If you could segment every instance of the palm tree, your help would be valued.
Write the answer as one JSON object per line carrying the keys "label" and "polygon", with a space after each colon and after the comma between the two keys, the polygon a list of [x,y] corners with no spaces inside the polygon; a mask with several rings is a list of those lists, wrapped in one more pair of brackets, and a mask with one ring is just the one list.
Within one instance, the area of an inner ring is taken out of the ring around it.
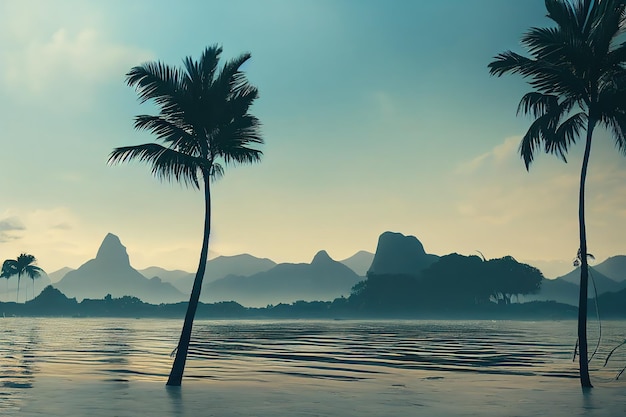
{"label": "palm tree", "polygon": [[2,268],[0,272],[0,278],[5,278],[6,280],[6,291],[8,297],[9,289],[9,280],[14,274],[15,276],[14,269],[15,271],[14,266],[10,261],[11,260],[5,260],[3,263]]}
{"label": "palm tree", "polygon": [[626,154],[626,42],[617,44],[617,38],[623,31],[626,20],[624,0],[546,0],[547,17],[555,23],[557,27],[541,28],[531,28],[521,39],[521,43],[527,48],[530,58],[508,51],[497,55],[489,65],[491,75],[500,76],[507,73],[521,74],[535,90],[524,95],[518,107],[518,113],[530,114],[534,120],[520,143],[520,153],[528,170],[536,152],[543,146],[544,152],[554,154],[566,161],[565,156],[570,147],[585,131],[585,146],[580,177],[579,200],[579,236],[580,284],[578,324],[580,381],[583,388],[592,387],[589,377],[586,326],[587,315],[588,259],[585,222],[585,184],[594,128],[598,125],[603,125],[612,133],[617,147],[622,153]]}
{"label": "palm tree", "polygon": [[17,275],[18,280],[16,301],[19,302],[19,286],[22,275],[25,275],[33,279],[33,286],[34,284],[34,279],[40,276],[43,271],[41,268],[35,265],[36,259],[33,255],[22,253],[15,260],[11,259],[5,260],[2,267],[2,276],[8,279],[12,276]]}
{"label": "palm tree", "polygon": [[258,119],[249,113],[249,109],[258,96],[258,90],[250,84],[240,68],[251,57],[247,52],[229,61],[218,71],[218,63],[223,49],[215,45],[205,49],[198,62],[189,57],[183,60],[184,66],[180,68],[171,67],[160,62],[151,62],[132,68],[126,76],[127,85],[135,87],[141,103],[151,100],[160,108],[158,116],[142,115],[135,117],[135,129],[151,131],[162,144],[154,143],[116,148],[109,156],[109,164],[125,162],[135,159],[150,164],[154,175],[159,179],[179,182],[197,189],[203,188],[205,200],[204,232],[200,258],[174,362],[166,385],[180,386],[182,380],[194,318],[198,303],[208,255],[208,248],[211,225],[211,181],[221,177],[226,165],[260,162],[262,152],[249,146],[263,144]]}

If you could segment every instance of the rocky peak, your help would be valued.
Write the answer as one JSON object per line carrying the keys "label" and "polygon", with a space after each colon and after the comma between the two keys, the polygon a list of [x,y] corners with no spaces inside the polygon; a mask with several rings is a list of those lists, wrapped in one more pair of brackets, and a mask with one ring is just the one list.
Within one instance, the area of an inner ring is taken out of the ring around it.
{"label": "rocky peak", "polygon": [[390,232],[384,232],[379,238],[376,252],[371,266],[368,272],[376,274],[409,274],[413,275],[417,274],[434,262],[438,258],[434,255],[430,255],[426,253],[422,244],[415,236],[406,236],[400,233]]}
{"label": "rocky peak", "polygon": [[96,258],[97,261],[112,265],[123,266],[130,266],[129,259],[125,246],[123,246],[119,238],[115,235],[108,233],[104,239],[97,253]]}

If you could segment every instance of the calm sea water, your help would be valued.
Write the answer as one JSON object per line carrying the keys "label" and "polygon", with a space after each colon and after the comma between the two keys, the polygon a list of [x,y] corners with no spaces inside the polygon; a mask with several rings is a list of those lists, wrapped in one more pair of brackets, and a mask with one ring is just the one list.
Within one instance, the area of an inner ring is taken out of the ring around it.
{"label": "calm sea water", "polygon": [[[505,321],[197,321],[183,384],[199,384],[209,381],[223,383],[252,383],[287,378],[293,383],[369,381],[403,379],[435,380],[458,374],[473,375],[525,376],[558,381],[575,381],[578,366],[572,359],[576,336],[576,323],[572,321],[549,322]],[[170,355],[176,344],[182,320],[123,319],[0,318],[0,413],[19,410],[32,399],[35,388],[52,380],[92,383],[137,383],[145,381],[164,383],[172,361]],[[615,381],[615,376],[626,364],[626,345],[616,351],[607,366],[603,366],[608,352],[626,338],[626,321],[608,321],[603,323],[601,344],[590,365],[594,382],[626,388],[622,381]],[[590,322],[590,349],[594,349],[599,330],[596,323]]]}

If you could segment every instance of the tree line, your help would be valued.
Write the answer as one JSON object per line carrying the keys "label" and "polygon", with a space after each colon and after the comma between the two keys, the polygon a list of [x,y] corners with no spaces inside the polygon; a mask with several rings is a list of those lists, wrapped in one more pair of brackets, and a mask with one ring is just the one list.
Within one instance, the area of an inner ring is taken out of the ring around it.
{"label": "tree line", "polygon": [[383,311],[430,311],[428,312],[466,310],[491,303],[498,304],[510,304],[513,297],[525,294],[535,293],[540,290],[543,275],[537,268],[518,262],[511,256],[501,258],[486,260],[476,256],[465,256],[454,253],[442,257],[423,271],[412,274],[378,274],[368,273],[367,278],[353,287],[349,302],[363,309]]}

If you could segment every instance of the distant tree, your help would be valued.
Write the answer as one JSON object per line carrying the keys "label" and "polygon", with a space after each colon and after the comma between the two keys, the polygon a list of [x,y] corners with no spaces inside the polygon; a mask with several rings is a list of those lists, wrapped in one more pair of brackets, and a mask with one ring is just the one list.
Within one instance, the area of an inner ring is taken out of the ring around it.
{"label": "distant tree", "polygon": [[517,296],[535,293],[540,290],[543,276],[539,269],[526,264],[520,263],[510,256],[506,256],[502,258],[490,259],[484,263],[485,271],[485,277],[491,290],[491,296],[497,302],[502,302],[509,304],[513,295]]}
{"label": "distant tree", "polygon": [[19,302],[19,286],[21,278],[24,274],[33,280],[33,289],[34,287],[34,279],[39,277],[43,271],[41,268],[35,265],[37,259],[32,255],[23,253],[18,256],[17,259],[9,259],[4,261],[2,268],[2,276],[7,278],[7,279],[13,276],[17,276],[18,281],[17,286],[17,292],[16,301]]}
{"label": "distant tree", "polygon": [[530,80],[529,84],[536,90],[524,95],[517,111],[532,115],[535,119],[521,141],[520,153],[528,170],[535,154],[542,146],[546,152],[555,154],[564,160],[569,147],[586,131],[586,135],[579,190],[579,214],[580,286],[578,323],[580,380],[583,387],[592,387],[589,377],[586,328],[587,314],[588,267],[585,216],[585,184],[594,128],[600,123],[612,132],[617,147],[622,153],[626,153],[626,43],[616,41],[626,25],[625,0],[546,0],[547,17],[555,23],[557,27],[541,28],[532,28],[522,37],[521,42],[528,50],[530,57],[507,51],[496,56],[494,61],[489,64],[490,74],[498,76],[508,73],[519,74]]}
{"label": "distant tree", "polygon": [[458,308],[462,306],[469,306],[488,302],[491,290],[486,284],[483,261],[477,255],[465,256],[454,253],[442,257],[423,272],[422,287],[424,292],[428,293],[430,298],[439,300],[439,304],[446,305],[450,308]]}
{"label": "distant tree", "polygon": [[6,280],[6,289],[7,295],[8,297],[9,287],[9,279],[17,273],[13,272],[15,271],[14,266],[9,260],[5,260],[3,263],[2,268],[0,272],[0,278],[5,278]]}
{"label": "distant tree", "polygon": [[406,274],[376,274],[368,271],[366,280],[360,282],[353,286],[349,299],[349,303],[357,310],[361,310],[369,312],[388,313],[393,313],[415,311],[421,307],[417,302],[419,295],[419,290],[417,276]]}
{"label": "distant tree", "polygon": [[222,48],[215,45],[205,49],[199,61],[195,61],[190,57],[184,58],[184,68],[175,68],[159,62],[150,62],[134,68],[126,75],[127,85],[135,87],[141,102],[153,100],[160,110],[158,116],[140,115],[135,118],[135,129],[151,131],[163,145],[156,143],[116,148],[109,157],[109,163],[120,163],[136,159],[151,165],[153,174],[160,179],[180,182],[198,189],[203,188],[205,200],[204,232],[199,264],[196,274],[174,362],[167,384],[177,386],[181,384],[195,315],[199,300],[208,254],[208,248],[211,225],[211,197],[210,182],[222,176],[226,165],[260,162],[262,152],[249,146],[263,144],[258,119],[249,113],[249,109],[258,96],[258,90],[249,83],[241,67],[251,56],[247,53],[227,62],[222,68],[218,69]]}

